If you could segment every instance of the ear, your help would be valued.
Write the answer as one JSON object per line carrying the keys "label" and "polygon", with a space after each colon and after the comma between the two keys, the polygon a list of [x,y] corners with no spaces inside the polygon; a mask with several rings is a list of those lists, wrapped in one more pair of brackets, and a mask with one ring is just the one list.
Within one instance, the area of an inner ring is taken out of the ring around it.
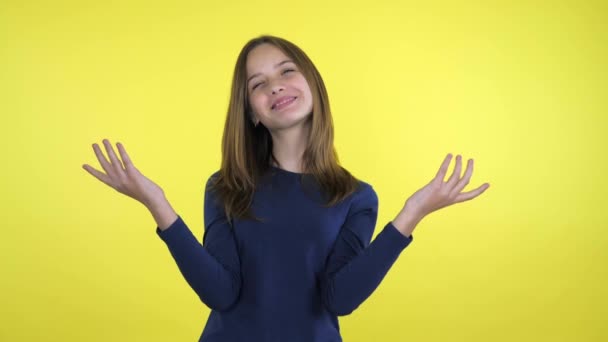
{"label": "ear", "polygon": [[257,128],[257,124],[258,125],[260,121],[257,117],[257,115],[253,114],[252,115],[252,121],[255,127],[256,126]]}

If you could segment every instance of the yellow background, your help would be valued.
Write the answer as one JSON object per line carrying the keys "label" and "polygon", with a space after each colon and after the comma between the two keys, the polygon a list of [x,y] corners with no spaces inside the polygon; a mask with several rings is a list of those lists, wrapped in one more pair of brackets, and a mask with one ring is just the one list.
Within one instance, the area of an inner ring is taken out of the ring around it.
{"label": "yellow background", "polygon": [[2,118],[2,237],[0,241],[0,341],[197,341],[209,312],[184,280],[165,245],[155,233],[156,224],[146,208],[95,179],[81,167],[85,163],[101,169],[91,146],[105,138],[123,143],[136,166],[164,189],[171,203],[200,241],[203,234],[203,194],[205,180],[219,167],[221,138],[233,70],[238,52],[248,39],[266,33],[292,40],[308,54],[323,75],[330,96],[340,162],[357,176],[373,185],[381,201],[375,235],[397,213],[407,198],[434,176],[447,152],[475,159],[475,171],[466,192],[488,181],[491,187],[478,198],[442,209],[425,218],[414,231],[414,241],[401,255],[375,293],[351,315],[339,318],[344,341],[608,341],[608,232],[606,203],[608,38],[608,7],[604,1],[440,1],[350,2],[188,1],[159,3],[147,1],[8,1],[0,3],[0,114]]}

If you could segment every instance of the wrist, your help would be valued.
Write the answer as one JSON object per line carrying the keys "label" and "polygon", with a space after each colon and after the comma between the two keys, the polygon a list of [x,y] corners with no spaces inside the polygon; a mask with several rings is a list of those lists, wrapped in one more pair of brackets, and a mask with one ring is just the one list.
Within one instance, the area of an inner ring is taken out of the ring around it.
{"label": "wrist", "polygon": [[152,210],[168,205],[168,201],[164,194],[159,194],[159,195],[149,198],[142,202],[147,209]]}
{"label": "wrist", "polygon": [[392,222],[392,223],[398,231],[404,235],[404,236],[409,237],[419,222],[422,220],[423,216],[419,214],[409,211],[405,210],[401,210]]}
{"label": "wrist", "polygon": [[151,213],[159,229],[163,231],[170,227],[176,220],[178,216],[177,214],[168,201],[165,197],[160,197],[148,202],[146,206]]}

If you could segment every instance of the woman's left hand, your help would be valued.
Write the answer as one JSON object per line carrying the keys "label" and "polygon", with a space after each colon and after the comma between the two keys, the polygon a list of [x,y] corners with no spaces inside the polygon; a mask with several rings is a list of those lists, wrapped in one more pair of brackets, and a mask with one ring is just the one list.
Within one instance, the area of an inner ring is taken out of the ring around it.
{"label": "woman's left hand", "polygon": [[407,212],[416,217],[421,218],[437,210],[456,203],[470,200],[478,196],[482,193],[489,187],[489,183],[485,183],[472,191],[461,193],[462,189],[468,184],[472,174],[473,168],[473,159],[468,160],[467,168],[463,177],[459,179],[461,171],[461,156],[457,154],[455,168],[453,173],[446,183],[443,181],[452,157],[452,155],[448,153],[434,179],[428,184],[413,194],[406,202],[403,211]]}

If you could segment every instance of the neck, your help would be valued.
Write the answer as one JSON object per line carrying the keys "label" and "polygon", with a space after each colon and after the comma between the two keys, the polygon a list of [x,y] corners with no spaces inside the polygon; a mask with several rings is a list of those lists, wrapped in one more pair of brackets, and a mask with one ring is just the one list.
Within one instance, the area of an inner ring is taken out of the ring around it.
{"label": "neck", "polygon": [[289,128],[271,132],[273,143],[273,154],[280,165],[272,164],[276,166],[288,171],[299,173],[303,173],[302,158],[308,141],[310,129],[310,120],[306,120],[303,124],[294,126]]}

